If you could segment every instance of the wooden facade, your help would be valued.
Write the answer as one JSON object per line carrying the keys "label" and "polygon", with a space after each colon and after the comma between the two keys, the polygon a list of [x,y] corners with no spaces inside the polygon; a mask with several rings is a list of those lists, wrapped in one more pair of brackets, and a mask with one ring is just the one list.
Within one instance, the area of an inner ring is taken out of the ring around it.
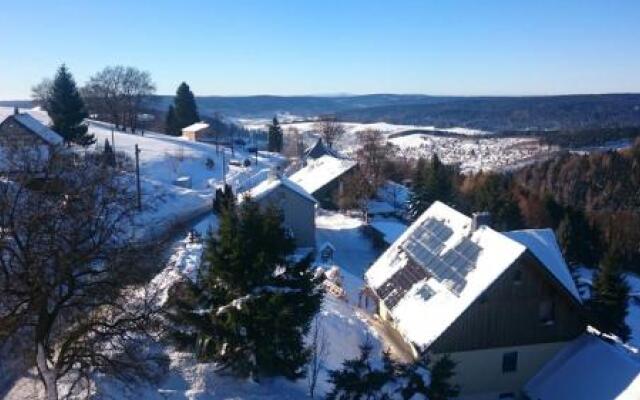
{"label": "wooden facade", "polygon": [[339,208],[339,200],[348,184],[349,178],[353,176],[357,171],[358,165],[356,165],[311,194],[315,197],[322,208],[334,210]]}
{"label": "wooden facade", "polygon": [[48,146],[48,143],[46,142],[39,136],[28,129],[11,116],[0,123],[0,147],[7,149],[15,149],[23,147],[44,146]]}
{"label": "wooden facade", "polygon": [[585,328],[584,316],[579,303],[528,250],[492,284],[430,347],[429,351],[435,353],[450,353],[482,349],[568,341],[583,333]]}

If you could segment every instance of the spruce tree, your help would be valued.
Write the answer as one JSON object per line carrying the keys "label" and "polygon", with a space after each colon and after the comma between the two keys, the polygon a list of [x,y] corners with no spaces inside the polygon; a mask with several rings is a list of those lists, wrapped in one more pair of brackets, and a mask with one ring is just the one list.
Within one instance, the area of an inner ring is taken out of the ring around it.
{"label": "spruce tree", "polygon": [[360,346],[360,353],[357,358],[344,361],[341,369],[329,372],[329,380],[333,387],[326,397],[327,400],[377,400],[396,399],[411,400],[425,397],[429,392],[429,373],[426,363],[420,360],[407,364],[396,363],[386,351],[382,356],[382,367],[377,367],[372,359],[372,347],[368,341]]}
{"label": "spruce tree", "polygon": [[611,249],[604,258],[593,280],[593,293],[588,305],[590,312],[593,325],[602,332],[615,334],[623,340],[628,341],[630,334],[630,328],[625,324],[625,319],[628,313],[628,300],[630,288],[626,281],[620,266],[619,258],[615,250]]}
{"label": "spruce tree", "polygon": [[217,188],[215,194],[213,205],[213,210],[217,215],[221,215],[226,210],[233,209],[236,204],[236,198],[232,188],[229,184],[225,184],[223,188]]}
{"label": "spruce tree", "polygon": [[418,217],[436,200],[446,203],[451,204],[455,202],[455,189],[453,183],[453,179],[457,172],[454,168],[444,165],[435,153],[428,162],[423,159],[419,159],[414,172],[414,184],[412,193],[409,202],[409,207],[410,215],[414,220]]}
{"label": "spruce tree", "polygon": [[183,128],[200,121],[195,98],[193,93],[185,82],[182,82],[178,87],[174,101],[174,109],[176,133],[177,135]]}
{"label": "spruce tree", "polygon": [[282,128],[279,123],[277,117],[274,117],[272,121],[268,128],[268,151],[275,152],[281,152],[283,145],[283,132]]}
{"label": "spruce tree", "polygon": [[329,382],[333,384],[333,389],[326,395],[326,400],[383,400],[392,399],[391,395],[387,390],[383,390],[393,379],[392,365],[386,354],[385,369],[376,369],[371,358],[372,347],[370,343],[366,342],[360,346],[360,353],[357,358],[344,361],[341,369],[329,372]]}
{"label": "spruce tree", "polygon": [[601,251],[599,230],[594,226],[590,224],[584,212],[568,207],[556,231],[559,242],[563,250],[564,255],[571,264],[579,264],[594,265],[598,263]]}
{"label": "spruce tree", "polygon": [[170,135],[176,136],[180,136],[181,132],[178,126],[176,118],[174,106],[170,105],[167,112],[165,120],[165,132]]}
{"label": "spruce tree", "polygon": [[492,227],[499,230],[510,230],[522,228],[523,224],[523,220],[518,203],[511,190],[511,182],[508,176],[500,175],[493,173],[484,176],[484,179],[478,188],[473,192],[474,200],[474,208],[478,211],[487,211],[491,213],[492,221]]}
{"label": "spruce tree", "polygon": [[430,370],[431,372],[431,380],[427,391],[427,395],[430,400],[445,400],[457,397],[459,393],[459,387],[450,383],[451,378],[455,375],[455,362],[451,360],[449,356],[445,355],[433,364]]}
{"label": "spruce tree", "polygon": [[75,81],[65,65],[63,64],[59,68],[53,81],[51,91],[46,103],[46,109],[53,123],[53,130],[60,134],[66,143],[75,143],[83,146],[87,146],[95,142],[95,138],[91,135],[87,133],[87,127],[84,123],[84,119],[88,117],[85,105],[78,91]]}
{"label": "spruce tree", "polygon": [[322,292],[309,267],[309,259],[294,263],[290,257],[295,248],[294,242],[282,225],[282,214],[274,209],[261,210],[259,206],[248,198],[238,206],[232,205],[223,209],[217,234],[211,233],[207,238],[202,272],[198,283],[179,300],[173,319],[183,325],[191,326],[192,335],[178,331],[176,337],[182,343],[193,343],[198,359],[212,361],[240,376],[252,377],[281,375],[291,380],[304,376],[304,367],[310,355],[304,344],[304,336],[309,330],[312,319],[320,307]]}
{"label": "spruce tree", "polygon": [[108,139],[105,139],[104,147],[103,152],[103,162],[107,165],[112,166],[112,167],[116,165],[116,157],[112,147],[109,142]]}

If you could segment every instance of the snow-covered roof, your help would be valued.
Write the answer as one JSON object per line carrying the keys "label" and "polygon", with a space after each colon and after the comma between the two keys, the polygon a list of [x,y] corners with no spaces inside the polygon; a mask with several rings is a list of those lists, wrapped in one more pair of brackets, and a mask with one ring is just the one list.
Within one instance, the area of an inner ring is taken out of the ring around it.
{"label": "snow-covered roof", "polygon": [[525,386],[524,390],[530,399],[549,400],[580,399],[605,400],[635,400],[640,399],[640,361],[637,354],[632,354],[617,343],[609,343],[591,334],[584,334],[568,344],[549,361]]}
{"label": "snow-covered roof", "polygon": [[384,236],[385,242],[389,244],[393,243],[405,232],[407,228],[406,224],[396,219],[392,218],[373,218],[370,225]]}
{"label": "snow-covered roof", "polygon": [[41,122],[30,114],[24,113],[19,113],[4,118],[2,122],[7,119],[12,118],[21,125],[39,137],[49,145],[58,145],[63,143],[63,138],[57,133]]}
{"label": "snow-covered roof", "polygon": [[562,255],[554,233],[551,229],[532,229],[528,230],[520,230],[507,232],[503,233],[510,238],[526,246],[533,254],[552,274],[567,290],[578,302],[582,302],[580,296],[574,281]]}
{"label": "snow-covered roof", "polygon": [[209,124],[208,124],[204,122],[197,122],[182,129],[183,132],[195,132],[203,130],[209,128]]}
{"label": "snow-covered roof", "polygon": [[252,199],[257,200],[265,196],[280,186],[284,187],[296,193],[306,199],[316,204],[316,199],[307,192],[304,188],[287,178],[282,176],[279,177],[269,178],[263,181],[259,184],[251,189],[241,194],[241,196],[248,194]]}
{"label": "snow-covered roof", "polygon": [[306,166],[289,177],[289,179],[298,184],[308,192],[312,194],[351,169],[357,164],[352,160],[337,158],[326,155],[314,160],[310,160]]}
{"label": "snow-covered roof", "polygon": [[410,341],[423,350],[429,347],[526,249],[523,245],[486,226],[482,226],[472,232],[470,218],[440,202],[435,203],[392,244],[364,275],[368,285],[376,291],[392,314],[398,330]]}
{"label": "snow-covered roof", "polygon": [[307,159],[317,159],[323,156],[327,155],[338,158],[341,158],[338,152],[331,148],[326,146],[323,141],[322,138],[318,138],[316,142],[311,146],[304,151],[304,157]]}

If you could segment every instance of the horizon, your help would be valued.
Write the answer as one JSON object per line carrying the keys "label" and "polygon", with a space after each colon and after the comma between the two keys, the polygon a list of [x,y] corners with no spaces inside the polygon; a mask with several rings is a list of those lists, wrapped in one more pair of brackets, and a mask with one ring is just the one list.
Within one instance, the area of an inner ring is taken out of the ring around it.
{"label": "horizon", "polygon": [[179,83],[186,80],[197,97],[302,96],[326,97],[386,94],[468,97],[512,97],[640,93],[640,57],[635,49],[640,27],[633,17],[640,14],[640,3],[628,0],[605,4],[596,0],[557,2],[547,0],[533,4],[493,1],[480,4],[471,0],[445,4],[412,0],[393,2],[355,0],[344,4],[338,1],[294,3],[284,1],[205,2],[194,0],[178,3],[158,2],[150,6],[122,1],[106,3],[63,1],[53,5],[45,0],[26,3],[14,2],[5,5],[0,20],[0,36],[12,39],[3,44],[7,56],[0,60],[0,101],[30,100],[31,87],[43,78],[52,76],[59,65],[65,62],[80,85],[90,76],[108,65],[130,65],[150,72],[160,95],[173,95]]}

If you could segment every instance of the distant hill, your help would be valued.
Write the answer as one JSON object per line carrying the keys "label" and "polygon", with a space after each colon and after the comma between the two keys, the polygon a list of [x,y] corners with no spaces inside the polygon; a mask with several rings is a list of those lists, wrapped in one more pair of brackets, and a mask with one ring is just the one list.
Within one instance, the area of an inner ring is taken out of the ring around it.
{"label": "distant hill", "polygon": [[[386,122],[390,123],[435,126],[440,128],[461,127],[490,131],[499,133],[517,131],[577,130],[601,128],[640,127],[640,94],[569,95],[561,96],[494,97],[463,97],[391,94],[372,94],[368,95],[324,96],[273,96],[269,95],[247,96],[204,96],[196,98],[200,112],[205,117],[210,117],[217,113],[234,118],[269,118],[277,114],[290,114],[302,117],[308,117],[334,113],[340,120],[356,122]],[[151,107],[160,113],[164,113],[172,100],[172,96],[156,96],[156,100]],[[9,106],[30,107],[31,101],[1,101],[0,105]]]}
{"label": "distant hill", "polygon": [[[398,106],[420,104],[435,104],[456,98],[418,95],[372,94],[370,95],[346,96],[273,96],[269,95],[247,96],[201,96],[196,98],[200,113],[207,115],[212,115],[217,112],[230,117],[241,117],[264,118],[272,117],[276,114],[291,114],[304,117],[316,116],[323,114],[332,114],[343,111],[364,109],[381,106]],[[172,100],[172,96],[158,96],[159,101],[155,105],[165,111]]]}
{"label": "distant hill", "polygon": [[415,104],[387,105],[341,111],[337,113],[339,118],[347,121],[364,122],[382,121],[391,123],[402,124],[431,125],[444,128],[457,126],[497,132],[531,130],[550,130],[640,126],[640,94],[609,94],[605,95],[578,95],[527,97],[486,97],[446,98],[438,102]]}
{"label": "distant hill", "polygon": [[33,105],[32,101],[28,100],[10,100],[6,101],[0,101],[0,107],[12,107],[27,108],[31,108],[34,106]]}

